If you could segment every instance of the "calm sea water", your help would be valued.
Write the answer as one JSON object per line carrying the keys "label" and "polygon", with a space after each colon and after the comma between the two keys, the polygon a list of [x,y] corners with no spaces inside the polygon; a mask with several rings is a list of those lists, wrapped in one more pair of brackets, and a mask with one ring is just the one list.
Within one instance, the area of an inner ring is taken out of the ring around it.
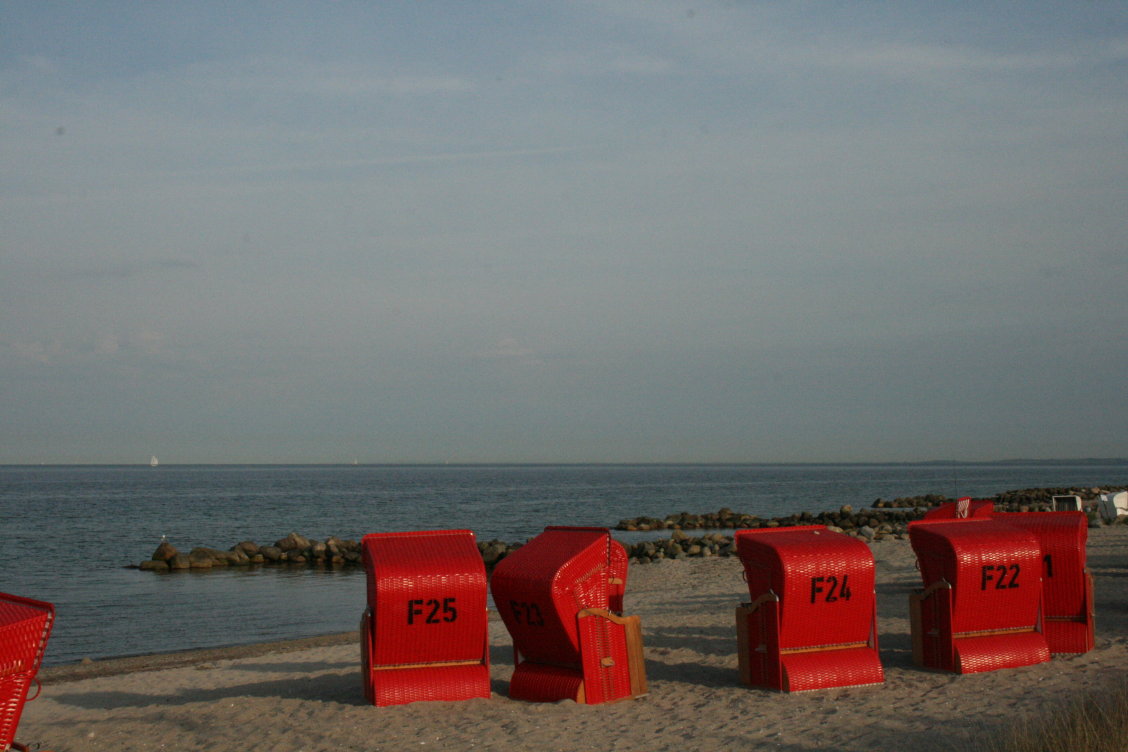
{"label": "calm sea water", "polygon": [[875,499],[926,494],[987,496],[1006,490],[1036,487],[1093,486],[1128,483],[1128,463],[1103,464],[896,465],[544,466],[97,466],[0,467],[0,515],[6,559],[0,590],[55,603],[58,617],[45,659],[49,665],[99,658],[303,637],[355,629],[366,600],[363,572],[283,568],[234,569],[161,575],[125,568],[149,557],[164,534],[183,552],[198,545],[225,548],[245,539],[267,544],[295,531],[312,538],[359,538],[368,532],[469,527],[482,540],[523,541],[551,524],[612,526],[622,518],[715,511],[721,508],[766,516],[871,504]]}

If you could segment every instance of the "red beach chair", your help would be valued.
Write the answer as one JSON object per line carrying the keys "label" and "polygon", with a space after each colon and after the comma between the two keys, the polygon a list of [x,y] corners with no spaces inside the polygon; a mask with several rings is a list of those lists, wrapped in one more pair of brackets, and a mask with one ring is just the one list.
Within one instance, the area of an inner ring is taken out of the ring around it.
{"label": "red beach chair", "polygon": [[994,519],[1028,530],[1038,538],[1042,551],[1042,572],[1045,610],[1044,617],[1044,631],[1051,653],[1085,653],[1094,648],[1094,613],[1093,578],[1086,566],[1086,552],[1088,520],[1084,512],[1072,511],[1001,514]]}
{"label": "red beach chair", "polygon": [[884,678],[877,642],[874,558],[868,546],[859,540],[827,529],[824,525],[735,531],[735,540],[752,601],[736,608],[740,675],[744,684],[790,692],[882,683]]}
{"label": "red beach chair", "polygon": [[925,520],[950,519],[990,518],[994,510],[994,500],[972,499],[968,497],[963,497],[954,502],[942,504],[926,512],[924,516]]}
{"label": "red beach chair", "polygon": [[0,752],[14,749],[26,751],[27,747],[13,741],[25,702],[38,694],[28,698],[29,689],[38,671],[53,624],[55,612],[52,604],[7,594],[0,593]]}
{"label": "red beach chair", "polygon": [[625,549],[602,528],[550,527],[496,564],[490,584],[494,602],[515,644],[515,667],[510,686],[510,697],[533,702],[553,702],[566,699],[591,705],[645,695],[647,691],[639,616],[620,616],[625,588],[628,561]]}
{"label": "red beach chair", "polygon": [[946,520],[910,522],[910,537],[925,588],[909,596],[914,661],[921,667],[964,674],[1023,666],[1049,661],[1050,654],[1043,628],[1042,550],[1036,537],[1029,532],[995,519]]}
{"label": "red beach chair", "polygon": [[362,553],[367,572],[368,605],[361,622],[361,644],[365,696],[373,705],[382,706],[434,700],[448,701],[490,697],[490,685],[487,622],[487,583],[484,565],[472,532],[468,530],[431,531],[370,534],[362,538]]}

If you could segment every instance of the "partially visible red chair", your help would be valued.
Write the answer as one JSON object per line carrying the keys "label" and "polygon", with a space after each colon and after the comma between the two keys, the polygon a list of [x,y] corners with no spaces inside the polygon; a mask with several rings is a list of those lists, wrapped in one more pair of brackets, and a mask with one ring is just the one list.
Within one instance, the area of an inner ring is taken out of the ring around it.
{"label": "partially visible red chair", "polygon": [[994,500],[973,499],[969,497],[963,497],[954,502],[949,502],[938,506],[925,513],[924,520],[950,519],[990,518],[994,510]]}
{"label": "partially visible red chair", "polygon": [[0,592],[0,750],[18,749],[26,752],[28,748],[13,741],[24,705],[28,699],[34,699],[38,694],[28,698],[29,689],[40,667],[53,624],[55,612],[52,604]]}
{"label": "partially visible red chair", "polygon": [[603,528],[551,527],[505,557],[494,568],[490,585],[494,602],[514,642],[515,666],[510,685],[511,698],[536,702],[553,702],[565,699],[594,704],[637,697],[647,692],[639,616],[621,616],[628,561],[625,549]]}
{"label": "partially visible red chair", "polygon": [[365,696],[373,705],[384,706],[421,701],[448,701],[490,697],[490,684],[487,621],[487,583],[484,564],[471,530],[444,530],[370,534],[362,538],[362,554],[367,573],[368,606],[361,621],[361,644]]}
{"label": "partially visible red chair", "polygon": [[739,667],[742,680],[747,685],[791,692],[882,683],[884,679],[877,639],[874,558],[868,546],[858,539],[828,530],[824,525],[736,530],[735,540],[752,601],[736,609]]}
{"label": "partially visible red chair", "polygon": [[1042,551],[1042,571],[1045,608],[1044,631],[1051,653],[1085,653],[1094,648],[1094,613],[1093,578],[1086,566],[1086,552],[1088,520],[1084,512],[1077,511],[1060,511],[999,514],[995,519],[1028,530],[1038,538]]}
{"label": "partially visible red chair", "polygon": [[1051,656],[1043,630],[1042,551],[1037,538],[1029,532],[995,519],[917,521],[909,524],[909,535],[923,580],[924,589],[909,596],[914,661],[922,667],[964,674],[1023,666],[1048,661]]}

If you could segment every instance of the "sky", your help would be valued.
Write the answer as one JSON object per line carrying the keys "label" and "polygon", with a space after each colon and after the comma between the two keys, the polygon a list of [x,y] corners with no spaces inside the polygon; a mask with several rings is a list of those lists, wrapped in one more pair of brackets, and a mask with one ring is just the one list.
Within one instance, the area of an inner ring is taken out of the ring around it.
{"label": "sky", "polygon": [[0,15],[0,463],[291,462],[877,462],[1128,456],[1128,4],[1113,2],[472,2],[71,2],[4,0]]}

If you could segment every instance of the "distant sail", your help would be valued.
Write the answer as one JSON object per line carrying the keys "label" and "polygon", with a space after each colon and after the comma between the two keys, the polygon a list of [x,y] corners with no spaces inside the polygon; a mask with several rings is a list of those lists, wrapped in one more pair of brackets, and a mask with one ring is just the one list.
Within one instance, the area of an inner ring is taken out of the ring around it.
{"label": "distant sail", "polygon": [[154,454],[151,458],[149,463],[151,467],[156,467],[159,463],[158,459]]}

